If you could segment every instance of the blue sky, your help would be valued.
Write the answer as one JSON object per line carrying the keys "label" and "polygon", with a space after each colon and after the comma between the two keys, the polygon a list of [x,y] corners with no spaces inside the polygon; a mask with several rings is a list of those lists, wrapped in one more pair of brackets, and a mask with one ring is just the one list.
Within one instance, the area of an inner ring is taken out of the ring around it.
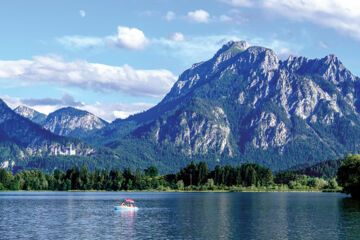
{"label": "blue sky", "polygon": [[360,76],[360,2],[347,0],[338,1],[308,0],[189,0],[174,1],[170,0],[92,1],[85,0],[75,1],[35,1],[3,0],[0,10],[0,28],[1,32],[0,57],[0,96],[12,107],[23,104],[45,113],[66,106],[72,106],[87,110],[109,121],[144,110],[159,102],[169,90],[180,74],[194,63],[211,58],[220,46],[230,40],[246,40],[251,45],[260,45],[274,49],[281,59],[285,59],[290,55],[300,55],[312,58],[321,58],[329,54],[336,54],[353,74]]}

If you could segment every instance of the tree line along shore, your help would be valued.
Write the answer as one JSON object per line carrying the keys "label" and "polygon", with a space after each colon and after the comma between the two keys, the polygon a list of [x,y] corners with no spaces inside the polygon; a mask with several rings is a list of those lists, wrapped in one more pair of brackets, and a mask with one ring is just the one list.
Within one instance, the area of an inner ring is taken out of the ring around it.
{"label": "tree line along shore", "polygon": [[0,190],[48,190],[52,191],[89,190],[124,191],[134,190],[147,191],[151,190],[164,191],[342,191],[358,198],[359,196],[358,192],[360,188],[360,155],[357,154],[353,155],[349,155],[343,159],[336,178],[318,177],[311,177],[304,174],[300,174],[290,171],[283,171],[274,175],[269,168],[252,163],[247,163],[234,167],[230,165],[222,166],[217,166],[211,171],[206,162],[190,163],[175,174],[159,175],[157,167],[151,166],[142,172],[138,170],[134,172],[127,168],[122,170],[118,169],[113,169],[109,171],[105,169],[89,172],[84,164],[80,169],[77,165],[65,172],[56,169],[51,174],[36,170],[24,170],[14,175],[10,172],[0,168]]}

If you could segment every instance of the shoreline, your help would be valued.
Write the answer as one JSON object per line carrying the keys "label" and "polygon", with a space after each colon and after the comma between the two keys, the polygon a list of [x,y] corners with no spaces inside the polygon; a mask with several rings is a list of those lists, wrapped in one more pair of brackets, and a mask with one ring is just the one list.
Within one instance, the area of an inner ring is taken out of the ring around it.
{"label": "shoreline", "polygon": [[52,190],[0,190],[0,194],[2,192],[115,192],[113,193],[118,192],[118,193],[123,192],[141,192],[162,193],[290,193],[294,192],[303,193],[342,193],[341,191],[333,190],[335,191],[313,190],[283,190],[285,191],[277,190],[237,190],[203,190],[205,191],[197,190],[159,190],[153,189],[155,190],[122,190],[118,191],[96,190],[68,190],[64,191]]}

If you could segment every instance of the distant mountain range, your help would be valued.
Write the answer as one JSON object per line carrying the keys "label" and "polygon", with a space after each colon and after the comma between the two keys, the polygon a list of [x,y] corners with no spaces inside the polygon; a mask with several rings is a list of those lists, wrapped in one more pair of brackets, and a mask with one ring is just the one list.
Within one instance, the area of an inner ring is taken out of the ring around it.
{"label": "distant mountain range", "polygon": [[[5,167],[24,164],[32,157],[59,156],[87,156],[92,154],[96,151],[90,145],[78,139],[62,137],[54,134],[13,111],[0,99],[0,162],[1,166]],[[33,117],[36,113],[27,110],[29,117]]]}
{"label": "distant mountain range", "polygon": [[70,107],[62,108],[55,111],[51,113],[47,116],[32,109],[28,107],[24,106],[20,106],[13,110],[19,114],[42,126],[46,129],[58,135],[64,136],[83,137],[88,135],[90,131],[98,130],[108,125],[108,122],[105,121],[89,112]]}
{"label": "distant mountain range", "polygon": [[45,121],[47,116],[33,109],[26,106],[19,106],[13,110],[20,115],[26,118],[27,118],[33,122],[39,124],[39,125],[43,125]]}
{"label": "distant mountain range", "polygon": [[349,153],[360,152],[360,79],[350,73],[336,56],[330,55],[320,59],[310,59],[303,57],[291,57],[283,61],[270,49],[256,46],[251,47],[244,41],[227,43],[208,61],[195,64],[181,75],[171,90],[159,104],[145,112],[133,115],[126,119],[119,119],[109,124],[91,114],[70,108],[61,109],[51,114],[44,120],[34,120],[36,114],[28,110],[18,111],[21,115],[25,116],[57,134],[80,137],[94,146],[103,147],[114,153],[125,166],[144,168],[151,164],[155,165],[164,171],[175,171],[181,166],[192,160],[206,160],[211,167],[217,164],[237,164],[245,162],[254,162],[270,167],[274,170],[284,169],[301,164],[311,164],[330,159],[338,159]]}

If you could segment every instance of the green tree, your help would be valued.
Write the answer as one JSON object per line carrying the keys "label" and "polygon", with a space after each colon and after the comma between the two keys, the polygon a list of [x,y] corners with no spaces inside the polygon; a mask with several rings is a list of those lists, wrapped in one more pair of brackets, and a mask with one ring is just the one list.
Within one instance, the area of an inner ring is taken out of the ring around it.
{"label": "green tree", "polygon": [[211,179],[207,179],[207,181],[206,186],[208,190],[214,190],[215,187],[214,180],[210,178]]}
{"label": "green tree", "polygon": [[328,181],[329,183],[329,188],[332,189],[337,189],[338,187],[338,183],[335,178],[333,178]]}
{"label": "green tree", "polygon": [[156,177],[157,175],[158,177],[158,169],[154,166],[150,166],[150,167],[144,170],[146,176],[148,176],[152,178]]}
{"label": "green tree", "polygon": [[340,186],[342,186],[345,193],[350,194],[354,198],[360,198],[360,155],[358,154],[352,155],[350,154],[344,158],[342,161],[341,165],[339,169],[337,175]]}
{"label": "green tree", "polygon": [[13,178],[13,175],[9,172],[2,168],[0,168],[0,182],[3,186],[4,189],[6,189],[10,186],[9,185]]}
{"label": "green tree", "polygon": [[79,184],[80,189],[85,190],[91,189],[91,186],[89,177],[86,165],[83,165],[79,173],[80,184]]}
{"label": "green tree", "polygon": [[122,183],[124,179],[122,174],[120,170],[119,169],[115,169],[110,171],[110,176],[111,182],[112,184],[111,189],[115,191],[121,190]]}
{"label": "green tree", "polygon": [[177,189],[180,190],[184,190],[184,184],[183,180],[179,180],[176,184],[177,185]]}
{"label": "green tree", "polygon": [[198,178],[197,176],[198,185],[204,185],[206,183],[208,176],[209,172],[209,168],[206,162],[199,162],[197,167],[198,171]]}

